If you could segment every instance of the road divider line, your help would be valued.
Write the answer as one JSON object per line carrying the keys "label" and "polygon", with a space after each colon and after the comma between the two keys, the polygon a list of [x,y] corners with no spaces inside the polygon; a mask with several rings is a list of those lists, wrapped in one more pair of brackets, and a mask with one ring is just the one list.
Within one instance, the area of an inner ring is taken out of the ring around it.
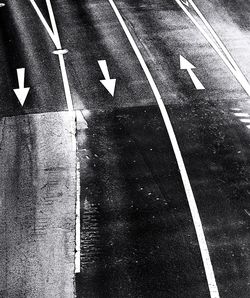
{"label": "road divider line", "polygon": [[64,89],[67,105],[69,111],[73,111],[73,104],[69,83],[65,64],[64,57],[63,55],[67,53],[68,51],[64,49],[65,50],[62,49],[59,35],[54,15],[53,10],[51,3],[51,0],[46,0],[46,3],[49,14],[50,20],[52,27],[52,29],[51,29],[39,8],[34,0],[30,0],[30,1],[34,8],[43,25],[47,31],[52,40],[56,47],[57,51],[52,52],[58,55],[61,72],[63,81]]}
{"label": "road divider line", "polygon": [[210,293],[211,298],[218,298],[219,294],[211,261],[205,237],[199,213],[192,189],[181,152],[175,135],[174,130],[167,111],[159,91],[153,78],[146,63],[129,30],[118,9],[113,0],[108,0],[133,49],[138,59],[145,74],[153,92],[163,118],[174,152],[179,169],[188,202],[192,217],[199,245],[204,266],[208,285]]}
{"label": "road divider line", "polygon": [[73,111],[73,105],[70,88],[67,73],[65,64],[64,55],[63,57],[64,54],[60,52],[61,53],[58,53],[60,68],[61,68],[61,72],[64,86],[65,95],[68,108],[69,111]]}
{"label": "road divider line", "polygon": [[201,12],[192,0],[189,0],[189,2],[195,11],[202,21],[213,37],[219,46],[222,50],[229,61],[235,69],[236,70],[240,72],[240,70],[238,66],[231,55],[230,54],[225,46],[212,27],[208,22]]}
{"label": "road divider line", "polygon": [[51,23],[53,32],[56,39],[57,44],[58,44],[57,48],[62,49],[58,31],[55,19],[52,6],[51,4],[51,0],[46,0],[46,2],[48,10]]}
{"label": "road divider line", "polygon": [[180,1],[182,0],[175,0],[189,18],[211,45],[226,65],[234,76],[238,81],[249,96],[250,96],[250,85],[231,55],[223,44],[220,39],[211,26],[207,21],[196,5],[194,3],[192,0],[188,0],[188,1],[202,21],[207,29],[208,29],[212,37],[209,36],[209,35],[201,26],[192,15],[188,10],[188,8]]}
{"label": "road divider line", "polygon": [[61,48],[61,45],[59,41],[58,43],[58,37],[57,39],[54,33],[51,29],[43,15],[40,10],[35,1],[36,0],[30,0],[31,3],[36,12],[40,19],[43,25],[47,31],[48,33],[55,45],[57,49]]}

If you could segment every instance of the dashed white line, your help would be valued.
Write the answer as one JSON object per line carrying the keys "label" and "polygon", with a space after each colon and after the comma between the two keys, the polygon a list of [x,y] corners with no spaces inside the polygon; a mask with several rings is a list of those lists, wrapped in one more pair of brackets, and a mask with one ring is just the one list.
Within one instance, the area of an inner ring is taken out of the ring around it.
{"label": "dashed white line", "polygon": [[231,108],[230,110],[234,112],[240,112],[242,110],[239,108]]}
{"label": "dashed white line", "polygon": [[243,123],[250,123],[250,119],[241,119],[239,120]]}
{"label": "dashed white line", "polygon": [[173,149],[178,165],[183,183],[186,195],[189,205],[195,228],[199,244],[206,275],[211,298],[218,298],[219,294],[211,261],[205,237],[200,217],[197,206],[192,189],[185,166],[177,140],[167,111],[158,89],[141,53],[134,40],[121,15],[113,0],[108,0],[123,29],[137,57],[146,76],[151,87],[161,112],[166,128],[170,138]]}
{"label": "dashed white line", "polygon": [[237,113],[239,112],[233,114],[237,117],[249,117],[249,114],[247,113],[243,113],[241,112]]}

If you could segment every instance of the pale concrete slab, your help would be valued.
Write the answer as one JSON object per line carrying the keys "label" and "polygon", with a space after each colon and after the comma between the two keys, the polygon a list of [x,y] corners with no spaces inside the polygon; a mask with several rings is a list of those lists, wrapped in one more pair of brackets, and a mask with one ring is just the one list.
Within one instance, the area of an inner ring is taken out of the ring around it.
{"label": "pale concrete slab", "polygon": [[75,127],[75,112],[61,112],[57,113],[37,114],[5,118],[0,121],[0,297],[30,297],[34,298],[51,297],[74,297],[74,261],[75,239],[75,210],[76,188],[76,150]]}

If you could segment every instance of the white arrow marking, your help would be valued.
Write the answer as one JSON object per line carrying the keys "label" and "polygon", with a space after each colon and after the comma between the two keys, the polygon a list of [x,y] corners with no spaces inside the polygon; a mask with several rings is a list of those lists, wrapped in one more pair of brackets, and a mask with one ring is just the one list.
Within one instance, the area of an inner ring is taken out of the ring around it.
{"label": "white arrow marking", "polygon": [[19,88],[17,89],[13,89],[18,99],[22,106],[23,106],[24,103],[27,97],[28,93],[30,89],[31,88],[24,88],[25,70],[25,68],[19,68],[21,69],[17,69],[17,73],[18,81]]}
{"label": "white arrow marking", "polygon": [[106,60],[99,60],[98,63],[100,67],[105,79],[100,81],[103,85],[108,91],[112,96],[114,96],[116,81],[116,79],[110,79],[109,73]]}
{"label": "white arrow marking", "polygon": [[211,36],[206,32],[192,15],[185,6],[181,0],[175,0],[189,18],[198,29],[203,35],[214,49],[226,65],[234,76],[238,81],[249,96],[250,96],[250,87],[249,83],[232,57],[216,33],[195,4],[192,0],[188,0],[189,3],[193,8],[202,21],[209,32],[210,32]]}
{"label": "white arrow marking", "polygon": [[115,4],[113,0],[108,0],[121,25],[136,55],[139,61],[146,76],[151,87],[165,123],[176,159],[179,169],[186,195],[189,205],[192,217],[198,240],[206,275],[211,298],[220,298],[219,294],[211,260],[205,236],[203,229],[201,220],[196,202],[184,162],[173,127],[161,95],[145,61],[124,20]]}
{"label": "white arrow marking", "polygon": [[187,70],[197,90],[201,90],[205,89],[204,87],[195,74],[192,69],[193,69],[197,68],[193,65],[187,60],[182,56],[180,54],[180,69],[184,69]]}

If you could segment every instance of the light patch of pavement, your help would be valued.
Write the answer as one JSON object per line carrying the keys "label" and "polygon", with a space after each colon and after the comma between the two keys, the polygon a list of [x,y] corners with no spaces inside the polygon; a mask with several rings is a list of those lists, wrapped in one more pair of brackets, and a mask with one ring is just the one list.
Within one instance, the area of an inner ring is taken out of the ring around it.
{"label": "light patch of pavement", "polygon": [[75,112],[51,113],[2,118],[0,122],[0,248],[0,297],[74,297],[75,246],[76,163]]}

